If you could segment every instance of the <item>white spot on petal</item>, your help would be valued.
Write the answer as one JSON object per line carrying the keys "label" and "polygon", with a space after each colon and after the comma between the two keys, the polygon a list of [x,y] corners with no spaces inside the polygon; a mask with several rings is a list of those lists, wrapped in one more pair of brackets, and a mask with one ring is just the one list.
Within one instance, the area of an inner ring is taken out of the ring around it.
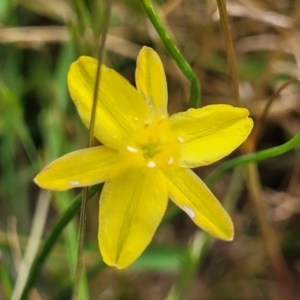
{"label": "white spot on petal", "polygon": [[138,151],[139,150],[131,146],[127,146],[126,148],[129,152],[133,153],[137,153]]}
{"label": "white spot on petal", "polygon": [[80,182],[78,181],[73,180],[75,181],[69,181],[69,183],[72,187],[76,187],[80,185]]}
{"label": "white spot on petal", "polygon": [[154,109],[152,100],[146,97],[145,96],[143,93],[144,99],[145,97],[146,102],[149,106],[152,111]]}
{"label": "white spot on petal", "polygon": [[134,120],[137,121],[140,119],[136,117],[135,116]]}
{"label": "white spot on petal", "polygon": [[149,161],[147,164],[148,167],[150,168],[154,168],[156,165],[157,164],[153,161]]}
{"label": "white spot on petal", "polygon": [[189,216],[189,217],[193,219],[195,216],[195,212],[192,210],[194,209],[192,209],[186,205],[185,206],[184,204],[183,209]]}
{"label": "white spot on petal", "polygon": [[184,138],[179,136],[178,135],[177,140],[178,142],[182,144],[184,143]]}
{"label": "white spot on petal", "polygon": [[174,163],[174,159],[173,156],[170,156],[167,163],[169,164],[167,165],[172,165]]}

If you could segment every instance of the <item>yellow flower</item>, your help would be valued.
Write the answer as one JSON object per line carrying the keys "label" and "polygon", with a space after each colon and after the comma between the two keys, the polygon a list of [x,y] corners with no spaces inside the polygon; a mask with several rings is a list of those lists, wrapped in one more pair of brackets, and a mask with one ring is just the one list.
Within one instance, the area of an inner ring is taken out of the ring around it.
{"label": "yellow flower", "polygon": [[[160,59],[155,51],[145,46],[138,55],[136,73],[136,89],[114,70],[102,66],[95,129],[95,136],[103,145],[69,153],[56,160],[42,170],[34,180],[42,188],[53,190],[63,190],[106,182],[100,197],[99,228],[98,239],[103,260],[109,265],[124,268],[133,262],[144,250],[150,242],[166,210],[169,198],[190,216],[194,223],[215,237],[225,240],[232,240],[234,232],[231,219],[205,184],[189,169],[210,164],[229,154],[245,140],[251,131],[253,124],[247,109],[233,107],[229,105],[211,105],[198,109],[192,109],[169,116],[167,110],[167,86],[164,70]],[[70,66],[68,77],[68,87],[79,114],[85,125],[89,128],[97,61],[90,57],[81,57]]]}

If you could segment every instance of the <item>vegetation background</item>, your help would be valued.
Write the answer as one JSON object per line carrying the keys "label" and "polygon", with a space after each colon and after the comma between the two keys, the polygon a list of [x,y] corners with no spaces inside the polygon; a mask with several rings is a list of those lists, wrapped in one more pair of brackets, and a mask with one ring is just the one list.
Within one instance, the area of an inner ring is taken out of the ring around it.
{"label": "vegetation background", "polygon": [[[69,97],[66,84],[66,76],[70,63],[83,54],[95,56],[98,46],[103,2],[94,0],[1,0],[0,5],[0,267],[0,299],[19,299],[15,294],[23,287],[35,257],[44,241],[79,191],[55,193],[39,190],[32,180],[40,169],[49,162],[67,152],[85,147],[89,134],[81,122]],[[120,271],[104,266],[99,253],[97,242],[98,196],[89,201],[87,232],[84,255],[87,279],[83,282],[82,299],[135,299],[139,300],[182,299],[192,300],[217,299],[299,299],[300,267],[300,150],[293,146],[288,152],[247,167],[243,165],[222,175],[211,188],[230,213],[235,225],[235,240],[230,243],[213,240],[196,228],[185,214],[177,211],[170,203],[168,213],[150,246],[138,261],[130,268]],[[297,80],[300,70],[300,0],[237,0],[226,1],[239,76],[239,88],[242,105],[248,108],[254,120],[263,120],[258,127],[254,152],[284,144],[300,132],[300,86]],[[235,104],[227,59],[225,37],[221,25],[216,0],[161,0],[153,2],[169,33],[199,79],[202,89],[201,105],[216,103]],[[106,64],[119,72],[134,84],[135,59],[142,45],[152,46],[162,58],[167,74],[169,94],[169,113],[188,109],[189,83],[169,54],[138,0],[113,1],[106,47]],[[76,259],[78,222],[75,217],[55,242],[55,246],[36,274],[32,289],[27,299],[70,299]],[[204,179],[226,160],[195,171]],[[268,102],[270,104],[264,119],[260,119]],[[241,152],[237,151],[225,160],[240,156]],[[21,263],[24,254],[28,265]],[[277,88],[286,85],[279,94]],[[269,101],[277,92],[274,102]]]}

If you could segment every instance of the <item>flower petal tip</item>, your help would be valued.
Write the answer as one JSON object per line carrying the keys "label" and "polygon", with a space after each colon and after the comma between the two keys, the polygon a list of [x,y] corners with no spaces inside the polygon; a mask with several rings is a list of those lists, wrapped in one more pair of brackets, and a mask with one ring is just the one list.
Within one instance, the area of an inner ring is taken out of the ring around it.
{"label": "flower petal tip", "polygon": [[119,270],[123,269],[129,266],[132,263],[123,264],[118,261],[113,260],[103,259],[104,262],[107,266],[118,269]]}
{"label": "flower petal tip", "polygon": [[232,229],[232,232],[228,233],[224,233],[224,232],[221,234],[216,235],[216,234],[210,232],[211,235],[221,240],[222,241],[229,242],[233,241],[234,237],[234,233]]}
{"label": "flower petal tip", "polygon": [[232,222],[231,224],[232,226],[230,231],[225,235],[224,236],[222,239],[224,241],[229,242],[233,241],[234,237],[234,228]]}
{"label": "flower petal tip", "polygon": [[234,233],[232,236],[224,240],[227,242],[232,242],[234,238]]}
{"label": "flower petal tip", "polygon": [[235,233],[234,226],[230,217],[230,224],[227,232],[223,239],[224,241],[229,242],[233,241]]}
{"label": "flower petal tip", "polygon": [[37,186],[38,184],[37,175],[33,180],[33,181]]}

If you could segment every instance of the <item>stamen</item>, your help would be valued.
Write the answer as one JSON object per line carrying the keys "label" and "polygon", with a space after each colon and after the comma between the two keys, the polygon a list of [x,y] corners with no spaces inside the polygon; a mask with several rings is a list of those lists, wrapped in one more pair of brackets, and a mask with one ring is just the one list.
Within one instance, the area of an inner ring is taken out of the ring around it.
{"label": "stamen", "polygon": [[131,146],[127,146],[126,148],[129,152],[133,153],[137,153],[138,151],[139,150]]}
{"label": "stamen", "polygon": [[172,165],[174,163],[174,159],[173,156],[170,156],[167,162],[169,164],[167,165]]}
{"label": "stamen", "polygon": [[185,206],[184,204],[183,209],[189,216],[189,217],[193,219],[195,217],[195,213],[191,208],[186,205]]}
{"label": "stamen", "polygon": [[153,161],[149,161],[147,164],[148,167],[150,168],[154,168],[156,165],[157,164]]}
{"label": "stamen", "polygon": [[184,143],[184,138],[179,136],[178,135],[177,140],[178,142],[182,144]]}

